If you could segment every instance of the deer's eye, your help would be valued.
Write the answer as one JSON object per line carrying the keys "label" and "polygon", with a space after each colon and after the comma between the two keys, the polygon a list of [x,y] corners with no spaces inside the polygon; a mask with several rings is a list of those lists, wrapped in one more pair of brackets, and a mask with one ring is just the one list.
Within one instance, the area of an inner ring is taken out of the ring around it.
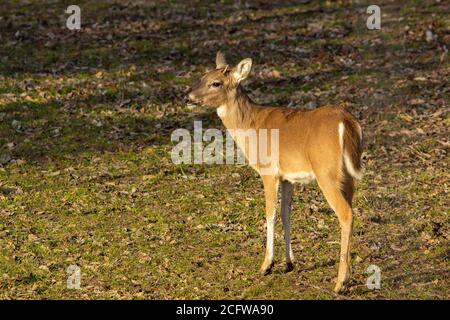
{"label": "deer's eye", "polygon": [[217,88],[221,86],[222,86],[222,82],[218,81],[215,81],[211,83],[211,86]]}

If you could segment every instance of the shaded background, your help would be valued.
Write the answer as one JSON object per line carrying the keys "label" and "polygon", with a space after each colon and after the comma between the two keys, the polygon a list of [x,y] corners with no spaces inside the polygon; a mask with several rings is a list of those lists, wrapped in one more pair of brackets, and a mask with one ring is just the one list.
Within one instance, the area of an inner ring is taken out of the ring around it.
{"label": "shaded background", "polygon": [[[2,1],[0,5],[0,243],[0,298],[236,298],[301,299],[448,298],[448,146],[449,6],[443,1],[377,1],[382,13],[381,30],[366,29],[367,1],[160,1]],[[260,278],[257,271],[264,255],[264,225],[262,183],[252,170],[244,166],[172,165],[170,134],[175,128],[193,128],[193,119],[203,120],[203,127],[223,128],[213,109],[188,110],[182,101],[189,84],[214,64],[215,51],[221,49],[233,64],[246,57],[254,58],[254,70],[246,86],[257,103],[313,109],[324,104],[343,104],[361,121],[366,137],[366,173],[357,193],[353,261],[353,278],[345,298],[331,292],[337,270],[340,226],[315,185],[296,187],[293,215],[293,249],[297,259],[295,272],[283,274],[283,242],[280,222],[277,227],[277,264],[272,275]],[[382,290],[373,292],[366,288],[366,268],[373,263],[382,269]],[[67,30],[65,9],[72,3],[81,6],[81,31]],[[82,268],[81,290],[66,289],[67,267],[73,263]]]}

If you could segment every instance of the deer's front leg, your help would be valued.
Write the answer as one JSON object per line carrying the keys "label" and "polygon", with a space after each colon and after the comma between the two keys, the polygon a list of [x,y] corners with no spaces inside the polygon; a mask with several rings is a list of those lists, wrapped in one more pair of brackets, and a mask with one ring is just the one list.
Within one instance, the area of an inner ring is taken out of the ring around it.
{"label": "deer's front leg", "polygon": [[277,177],[271,176],[263,176],[263,180],[265,195],[266,206],[265,209],[266,219],[267,235],[267,239],[265,257],[264,261],[260,269],[260,273],[263,275],[266,275],[270,273],[273,265],[274,255],[275,221],[276,223],[276,209],[278,189],[278,185],[279,181]]}

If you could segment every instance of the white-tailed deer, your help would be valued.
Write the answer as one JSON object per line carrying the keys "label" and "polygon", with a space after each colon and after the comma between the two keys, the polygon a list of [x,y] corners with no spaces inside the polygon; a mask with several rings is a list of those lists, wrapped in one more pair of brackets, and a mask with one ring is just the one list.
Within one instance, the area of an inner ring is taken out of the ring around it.
{"label": "white-tailed deer", "polygon": [[[230,67],[222,54],[218,52],[216,58],[216,69],[205,74],[189,94],[189,99],[195,103],[216,108],[219,116],[227,129],[257,130],[255,131],[278,129],[278,158],[272,161],[270,173],[261,174],[261,164],[257,161],[251,165],[262,177],[265,192],[266,210],[267,239],[265,257],[260,270],[263,275],[271,272],[274,256],[274,232],[279,183],[281,186],[281,209],[286,245],[286,272],[293,270],[293,256],[290,237],[290,219],[293,188],[293,183],[304,183],[316,180],[329,204],[337,215],[341,229],[341,246],[339,268],[335,292],[341,292],[350,275],[350,242],[353,221],[352,200],[355,189],[355,180],[362,177],[361,155],[362,151],[362,130],[357,120],[343,108],[327,106],[308,111],[282,107],[265,107],[255,104],[246,94],[240,83],[247,78],[251,70],[252,59],[244,59],[236,67]],[[240,146],[246,158],[252,146],[247,143]]]}

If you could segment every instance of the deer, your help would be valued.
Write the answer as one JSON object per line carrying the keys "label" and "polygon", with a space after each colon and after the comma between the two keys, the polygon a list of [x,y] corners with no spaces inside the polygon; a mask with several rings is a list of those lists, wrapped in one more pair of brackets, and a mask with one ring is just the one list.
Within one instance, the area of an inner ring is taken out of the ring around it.
{"label": "deer", "polygon": [[[265,106],[259,105],[251,100],[241,82],[249,77],[252,67],[252,58],[245,58],[233,67],[226,62],[225,56],[219,51],[216,55],[216,68],[205,73],[191,89],[187,97],[190,103],[216,109],[218,115],[227,130],[241,129],[266,130],[278,129],[278,157],[267,165],[273,170],[261,170],[268,167],[262,166],[258,157],[251,165],[262,178],[265,198],[266,240],[265,256],[259,271],[263,275],[270,274],[274,265],[274,245],[279,187],[281,185],[281,213],[284,232],[286,265],[285,272],[294,270],[294,256],[291,244],[290,225],[294,184],[299,183],[306,184],[315,180],[332,210],[337,214],[341,233],[338,273],[334,291],[339,293],[344,291],[350,278],[350,246],[353,224],[353,214],[352,201],[356,188],[356,183],[363,175],[362,159],[363,145],[363,135],[361,126],[356,118],[342,106],[324,106],[311,110],[303,110],[298,108]],[[251,146],[248,141],[243,142],[234,135],[233,137],[247,159]]]}

